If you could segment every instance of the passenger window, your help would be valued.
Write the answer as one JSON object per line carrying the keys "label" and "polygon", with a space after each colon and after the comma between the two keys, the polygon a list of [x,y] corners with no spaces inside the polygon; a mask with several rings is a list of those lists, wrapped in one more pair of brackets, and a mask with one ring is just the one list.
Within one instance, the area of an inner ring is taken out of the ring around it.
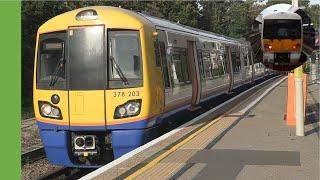
{"label": "passenger window", "polygon": [[200,74],[201,80],[206,78],[205,77],[205,76],[203,64],[202,52],[199,50],[197,52],[198,62]]}
{"label": "passenger window", "polygon": [[214,78],[218,78],[219,76],[219,65],[218,61],[217,57],[218,59],[217,53],[213,52],[211,52],[210,55],[211,63],[211,67],[212,77]]}
{"label": "passenger window", "polygon": [[218,62],[219,72],[219,76],[224,76],[226,73],[226,66],[225,61],[223,55],[219,53],[218,55],[217,64]]}
{"label": "passenger window", "polygon": [[186,53],[186,49],[178,48],[180,49],[175,49],[172,57],[173,65],[174,65],[172,70],[173,72],[173,74],[174,84],[179,86],[180,85],[187,84],[191,83],[189,69],[187,61]]}
{"label": "passenger window", "polygon": [[233,72],[236,73],[240,73],[241,69],[240,52],[239,54],[238,47],[234,46],[235,47],[231,47],[231,56],[232,64]]}
{"label": "passenger window", "polygon": [[204,71],[206,79],[211,79],[213,78],[212,71],[211,72],[212,68],[212,65],[209,52],[202,52],[202,56],[203,62]]}
{"label": "passenger window", "polygon": [[245,48],[243,53],[244,61],[244,65],[247,71],[250,71],[250,66],[251,64],[248,53],[249,52],[247,48]]}
{"label": "passenger window", "polygon": [[228,47],[222,46],[220,50],[221,52],[222,60],[223,58],[224,70],[225,74],[228,74],[230,70],[229,71],[228,61],[229,63],[229,59],[228,55],[229,57],[228,53],[227,48]]}
{"label": "passenger window", "polygon": [[163,73],[164,77],[165,85],[166,88],[170,87],[170,83],[169,72],[168,64],[166,56],[166,52],[165,43],[162,41],[159,42],[160,54],[161,60]]}

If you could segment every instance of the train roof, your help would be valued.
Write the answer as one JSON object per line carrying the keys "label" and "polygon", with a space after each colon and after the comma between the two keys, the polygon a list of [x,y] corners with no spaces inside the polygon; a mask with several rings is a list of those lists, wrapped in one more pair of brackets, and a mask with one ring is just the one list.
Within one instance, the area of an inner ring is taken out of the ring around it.
{"label": "train roof", "polygon": [[256,22],[261,23],[264,17],[269,15],[273,13],[280,12],[289,12],[299,14],[297,15],[301,16],[302,22],[304,24],[309,24],[311,23],[311,19],[306,12],[302,9],[289,4],[278,4],[270,6],[262,11],[255,19]]}
{"label": "train roof", "polygon": [[[188,34],[205,38],[209,38],[228,43],[249,45],[249,42],[245,41],[246,40],[237,39],[214,33],[194,28],[159,18],[129,10],[116,7],[108,6],[91,6],[83,8],[76,9],[59,15],[52,18],[46,22],[39,28],[38,32],[42,33],[65,30],[70,26],[91,25],[107,24],[109,28],[127,28],[138,29],[149,26],[158,28],[166,30],[174,31]],[[77,21],[75,17],[79,12],[90,9],[96,11],[99,17],[97,20],[83,21]]]}
{"label": "train roof", "polygon": [[[144,18],[139,14],[129,10],[110,6],[91,6],[77,9],[63,13],[54,17],[50,19],[39,27],[38,33],[44,33],[58,31],[66,30],[70,27],[82,26],[99,25],[104,25],[108,28],[130,29],[137,30],[141,29],[143,27],[152,27],[153,25],[148,20]],[[91,20],[77,20],[76,18],[77,14],[86,10],[92,10],[96,11],[98,18]]]}
{"label": "train roof", "polygon": [[288,19],[297,20],[301,20],[301,16],[295,13],[289,12],[275,12],[264,16],[263,19]]}
{"label": "train roof", "polygon": [[248,45],[250,43],[246,41],[239,39],[229,37],[219,34],[195,28],[177,23],[167,20],[152,16],[140,13],[138,14],[140,14],[147,19],[158,28],[161,29],[174,31],[178,31],[187,33],[192,34],[198,36],[215,39],[216,40],[229,43],[239,43]]}
{"label": "train roof", "polygon": [[261,23],[264,18],[264,17],[277,12],[290,12],[294,13],[298,10],[301,8],[299,8],[289,4],[277,4],[275,5],[269,6],[269,7],[265,9],[257,16],[255,20]]}

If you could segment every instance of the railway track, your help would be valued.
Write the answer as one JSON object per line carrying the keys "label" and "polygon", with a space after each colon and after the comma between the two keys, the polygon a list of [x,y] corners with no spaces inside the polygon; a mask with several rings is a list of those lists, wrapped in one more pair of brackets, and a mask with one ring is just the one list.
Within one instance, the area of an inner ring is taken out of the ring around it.
{"label": "railway track", "polygon": [[59,179],[67,179],[69,180],[78,179],[87,174],[95,170],[96,169],[88,169],[70,168],[62,168],[55,171],[51,172],[50,172],[38,178],[38,179],[42,180]]}
{"label": "railway track", "polygon": [[26,164],[27,163],[32,163],[40,159],[42,159],[46,157],[44,148],[42,147],[37,147],[39,148],[35,148],[29,151],[25,152],[21,155],[21,161],[22,165]]}
{"label": "railway track", "polygon": [[[45,154],[45,152],[43,147],[41,144],[37,144],[30,147],[24,148],[22,149],[21,160],[22,165],[26,164],[27,163],[32,163],[38,160],[46,157]],[[21,129],[24,130],[25,130],[30,127],[36,125],[36,123],[35,118],[29,118],[21,121]]]}
{"label": "railway track", "polygon": [[36,123],[35,118],[28,118],[30,119],[25,119],[21,121],[21,129],[23,129],[36,125]]}

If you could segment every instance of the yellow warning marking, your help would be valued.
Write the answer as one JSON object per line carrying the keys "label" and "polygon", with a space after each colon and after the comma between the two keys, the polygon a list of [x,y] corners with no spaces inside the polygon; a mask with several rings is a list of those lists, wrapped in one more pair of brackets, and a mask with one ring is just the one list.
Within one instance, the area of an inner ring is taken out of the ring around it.
{"label": "yellow warning marking", "polygon": [[198,130],[179,143],[172,147],[168,150],[159,156],[154,159],[149,163],[132,174],[126,178],[124,179],[133,179],[135,178],[147,170],[153,167],[154,166],[163,159],[170,154],[176,150],[180,147],[185,144],[193,138],[208,128],[208,127],[217,122],[224,116],[222,114],[221,116],[215,119]]}

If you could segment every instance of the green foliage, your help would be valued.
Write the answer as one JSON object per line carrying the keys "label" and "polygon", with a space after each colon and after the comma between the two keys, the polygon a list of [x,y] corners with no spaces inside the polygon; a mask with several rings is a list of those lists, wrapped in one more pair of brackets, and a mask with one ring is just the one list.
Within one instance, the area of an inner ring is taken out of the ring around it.
{"label": "green foliage", "polygon": [[311,21],[314,25],[315,29],[320,29],[320,21],[319,23],[320,15],[320,5],[318,4],[314,4],[316,5],[313,5],[306,7],[305,12],[310,16],[311,20]]}
{"label": "green foliage", "polygon": [[[267,0],[269,1],[265,4],[268,6],[270,6],[276,4],[292,4],[292,0]],[[298,0],[299,7],[305,6],[304,7],[310,6],[309,5],[310,1],[308,0]]]}
{"label": "green foliage", "polygon": [[203,7],[200,11],[201,15],[199,24],[199,28],[214,32],[220,34],[238,38],[242,37],[250,32],[251,32],[251,27],[254,20],[257,15],[262,11],[265,6],[257,4],[252,0],[248,0],[246,1],[220,1],[216,2],[200,1],[199,4]]}

